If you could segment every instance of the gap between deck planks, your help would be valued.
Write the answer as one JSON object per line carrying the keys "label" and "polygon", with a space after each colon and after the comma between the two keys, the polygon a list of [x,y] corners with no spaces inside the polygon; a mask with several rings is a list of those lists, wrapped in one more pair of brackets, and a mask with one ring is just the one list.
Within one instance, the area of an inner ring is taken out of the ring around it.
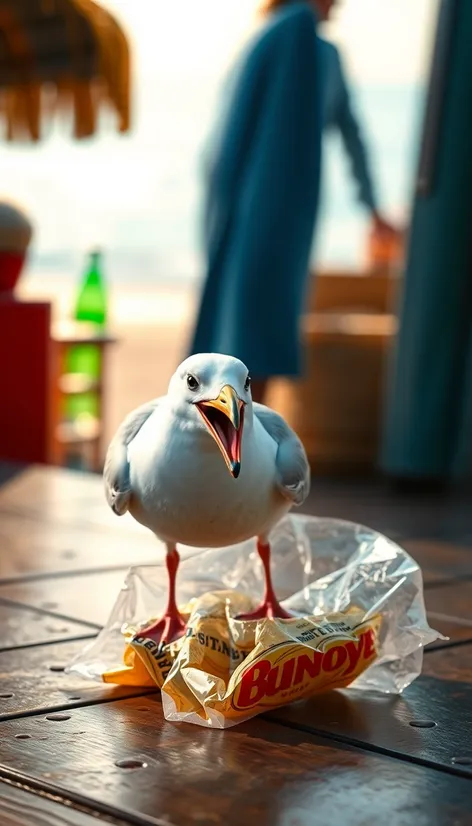
{"label": "gap between deck planks", "polygon": [[[29,787],[24,784],[16,784],[2,779],[0,783],[0,823],[4,826],[19,826],[18,810],[21,814],[21,826],[97,826],[97,811],[88,806],[79,806],[63,798],[47,794],[39,788],[35,789]],[[128,826],[127,822],[102,814],[101,821],[116,826]]]}

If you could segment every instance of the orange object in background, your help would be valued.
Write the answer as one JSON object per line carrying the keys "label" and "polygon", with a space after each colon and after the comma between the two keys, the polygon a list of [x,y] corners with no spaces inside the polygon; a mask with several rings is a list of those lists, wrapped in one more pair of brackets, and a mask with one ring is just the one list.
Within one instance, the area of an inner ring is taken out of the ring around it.
{"label": "orange object in background", "polygon": [[367,239],[367,266],[369,271],[375,273],[381,272],[387,275],[396,272],[401,262],[403,251],[403,238],[395,237],[387,233],[383,234],[371,229]]}

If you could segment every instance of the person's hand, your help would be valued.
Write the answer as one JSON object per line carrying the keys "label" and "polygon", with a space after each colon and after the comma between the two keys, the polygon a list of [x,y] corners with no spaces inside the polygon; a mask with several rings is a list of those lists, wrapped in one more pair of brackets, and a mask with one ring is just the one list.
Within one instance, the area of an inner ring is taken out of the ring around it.
{"label": "person's hand", "polygon": [[376,272],[380,269],[389,272],[392,265],[397,265],[401,257],[403,245],[403,233],[396,227],[378,213],[373,213],[371,229],[369,236],[368,247],[369,251],[368,255],[371,272]]}
{"label": "person's hand", "polygon": [[372,216],[372,234],[380,241],[390,244],[400,245],[402,240],[402,231],[387,220],[379,213],[374,212]]}

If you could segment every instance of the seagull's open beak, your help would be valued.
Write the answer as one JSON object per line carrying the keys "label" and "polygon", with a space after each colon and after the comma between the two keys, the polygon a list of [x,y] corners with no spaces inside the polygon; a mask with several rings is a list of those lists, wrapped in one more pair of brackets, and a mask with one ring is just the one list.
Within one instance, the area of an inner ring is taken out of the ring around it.
{"label": "seagull's open beak", "polygon": [[241,460],[241,444],[244,416],[244,404],[232,386],[226,385],[222,389],[217,399],[197,402],[196,405],[206,424],[211,434],[219,446],[230,472],[235,479],[239,476]]}

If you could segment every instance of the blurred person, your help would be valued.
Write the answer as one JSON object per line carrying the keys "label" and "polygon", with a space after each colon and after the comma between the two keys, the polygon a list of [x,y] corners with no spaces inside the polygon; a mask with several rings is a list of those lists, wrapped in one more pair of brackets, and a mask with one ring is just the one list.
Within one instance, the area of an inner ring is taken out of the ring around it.
{"label": "blurred person", "polygon": [[248,365],[252,375],[253,399],[263,400],[267,380],[274,375],[297,376],[301,369],[299,323],[304,307],[314,226],[316,222],[320,183],[323,79],[317,25],[319,19],[318,4],[308,0],[265,3],[261,25],[236,62],[225,88],[224,103],[213,139],[206,175],[203,240],[206,260],[206,274],[191,352],[219,352],[236,356]]}
{"label": "blurred person", "polygon": [[[253,398],[262,402],[270,376],[298,376],[301,369],[299,322],[303,311],[309,275],[309,263],[318,202],[321,130],[339,130],[358,186],[359,199],[369,211],[372,219],[371,242],[391,244],[399,241],[399,232],[379,210],[365,143],[352,105],[349,86],[337,47],[317,35],[316,24],[328,19],[337,0],[265,0],[261,8],[266,22],[237,65],[225,90],[226,102],[212,145],[212,154],[207,170],[204,239],[207,269],[194,336],[190,352],[217,351],[240,357],[253,372]],[[296,61],[291,54],[297,39],[302,46]],[[309,239],[306,220],[312,215],[312,224]],[[296,118],[290,127],[291,110],[296,108]]]}

